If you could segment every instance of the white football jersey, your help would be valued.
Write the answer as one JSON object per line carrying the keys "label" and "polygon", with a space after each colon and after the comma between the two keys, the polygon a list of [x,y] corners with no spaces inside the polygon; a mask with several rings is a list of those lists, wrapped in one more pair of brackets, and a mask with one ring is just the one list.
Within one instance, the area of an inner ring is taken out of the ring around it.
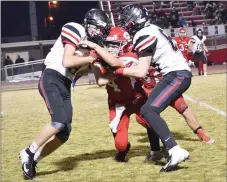
{"label": "white football jersey", "polygon": [[182,54],[180,50],[178,50],[177,43],[159,27],[152,24],[146,27],[145,27],[136,33],[133,39],[133,42],[134,50],[140,54],[142,54],[146,56],[152,55],[152,59],[151,63],[161,74],[165,75],[170,72],[172,71],[185,70],[191,71],[191,70]]}
{"label": "white football jersey", "polygon": [[75,47],[76,47],[79,42],[83,39],[84,39],[86,35],[84,27],[77,23],[75,23],[71,22],[66,24],[62,27],[61,34],[51,49],[46,58],[44,63],[46,66],[46,68],[49,68],[57,71],[62,74],[62,75],[67,77],[72,80],[74,76],[74,75],[80,67],[76,68],[65,68],[62,63],[63,61],[64,50],[64,46],[65,44],[69,44]]}
{"label": "white football jersey", "polygon": [[197,36],[195,34],[193,37],[192,35],[191,41],[194,42],[193,48],[193,52],[200,52],[204,51],[204,43],[206,39],[206,36],[203,35],[201,39]]}

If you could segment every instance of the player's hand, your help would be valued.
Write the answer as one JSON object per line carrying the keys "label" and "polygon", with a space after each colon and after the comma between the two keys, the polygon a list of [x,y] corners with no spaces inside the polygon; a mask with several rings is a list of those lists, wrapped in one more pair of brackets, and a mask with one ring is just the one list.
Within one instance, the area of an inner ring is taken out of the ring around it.
{"label": "player's hand", "polygon": [[79,45],[85,45],[91,49],[94,49],[98,47],[100,45],[97,45],[97,44],[90,41],[80,41]]}
{"label": "player's hand", "polygon": [[210,54],[210,52],[206,52],[206,56],[209,56]]}

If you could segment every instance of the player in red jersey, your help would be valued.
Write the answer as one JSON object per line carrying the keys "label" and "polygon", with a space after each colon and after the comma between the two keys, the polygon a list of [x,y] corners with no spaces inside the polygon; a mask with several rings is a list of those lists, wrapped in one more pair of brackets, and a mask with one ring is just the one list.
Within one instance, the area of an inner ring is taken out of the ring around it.
{"label": "player in red jersey", "polygon": [[177,43],[178,48],[182,53],[187,62],[188,62],[189,66],[194,64],[192,63],[194,62],[189,61],[188,56],[188,45],[190,39],[192,39],[188,36],[187,35],[185,28],[182,27],[178,29],[178,34],[179,36],[174,37],[174,38]]}
{"label": "player in red jersey", "polygon": [[[109,116],[109,125],[113,134],[114,138],[115,146],[118,152],[115,159],[120,162],[124,162],[131,145],[128,141],[128,137],[129,119],[131,114],[135,114],[142,119],[138,122],[146,127],[149,133],[149,137],[155,135],[149,127],[147,127],[146,123],[140,115],[140,109],[145,103],[147,99],[147,95],[142,87],[143,83],[142,81],[137,79],[123,76],[119,76],[115,77],[108,75],[104,75],[107,71],[105,67],[99,62],[92,63],[97,67],[92,69],[96,75],[97,83],[100,86],[106,85],[106,89],[108,94]],[[110,31],[106,39],[105,45],[108,50],[108,52],[120,59],[124,67],[129,67],[138,64],[138,56],[131,52],[128,52],[128,48],[130,48],[130,37],[128,33],[123,28],[119,27],[113,27]],[[153,150],[157,150],[154,147]]]}

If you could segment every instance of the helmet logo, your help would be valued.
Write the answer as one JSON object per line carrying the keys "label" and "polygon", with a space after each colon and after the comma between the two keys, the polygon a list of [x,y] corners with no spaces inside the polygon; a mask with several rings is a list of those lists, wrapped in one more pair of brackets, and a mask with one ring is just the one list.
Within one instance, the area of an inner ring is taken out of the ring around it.
{"label": "helmet logo", "polygon": [[123,35],[124,38],[128,40],[129,38],[130,40],[130,34],[129,36],[128,32],[124,32]]}
{"label": "helmet logo", "polygon": [[103,20],[98,20],[97,23],[98,26],[100,26],[104,27],[108,24],[102,21]]}

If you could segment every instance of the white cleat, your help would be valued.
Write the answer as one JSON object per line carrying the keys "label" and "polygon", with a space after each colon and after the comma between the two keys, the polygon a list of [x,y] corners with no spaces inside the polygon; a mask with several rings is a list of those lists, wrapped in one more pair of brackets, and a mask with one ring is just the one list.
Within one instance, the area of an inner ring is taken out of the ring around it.
{"label": "white cleat", "polygon": [[176,166],[183,161],[184,161],[188,159],[189,159],[190,155],[188,151],[184,149],[180,148],[180,145],[179,147],[178,145],[174,147],[169,150],[169,159],[166,165],[162,167],[161,172],[167,172],[172,170],[175,169]]}

